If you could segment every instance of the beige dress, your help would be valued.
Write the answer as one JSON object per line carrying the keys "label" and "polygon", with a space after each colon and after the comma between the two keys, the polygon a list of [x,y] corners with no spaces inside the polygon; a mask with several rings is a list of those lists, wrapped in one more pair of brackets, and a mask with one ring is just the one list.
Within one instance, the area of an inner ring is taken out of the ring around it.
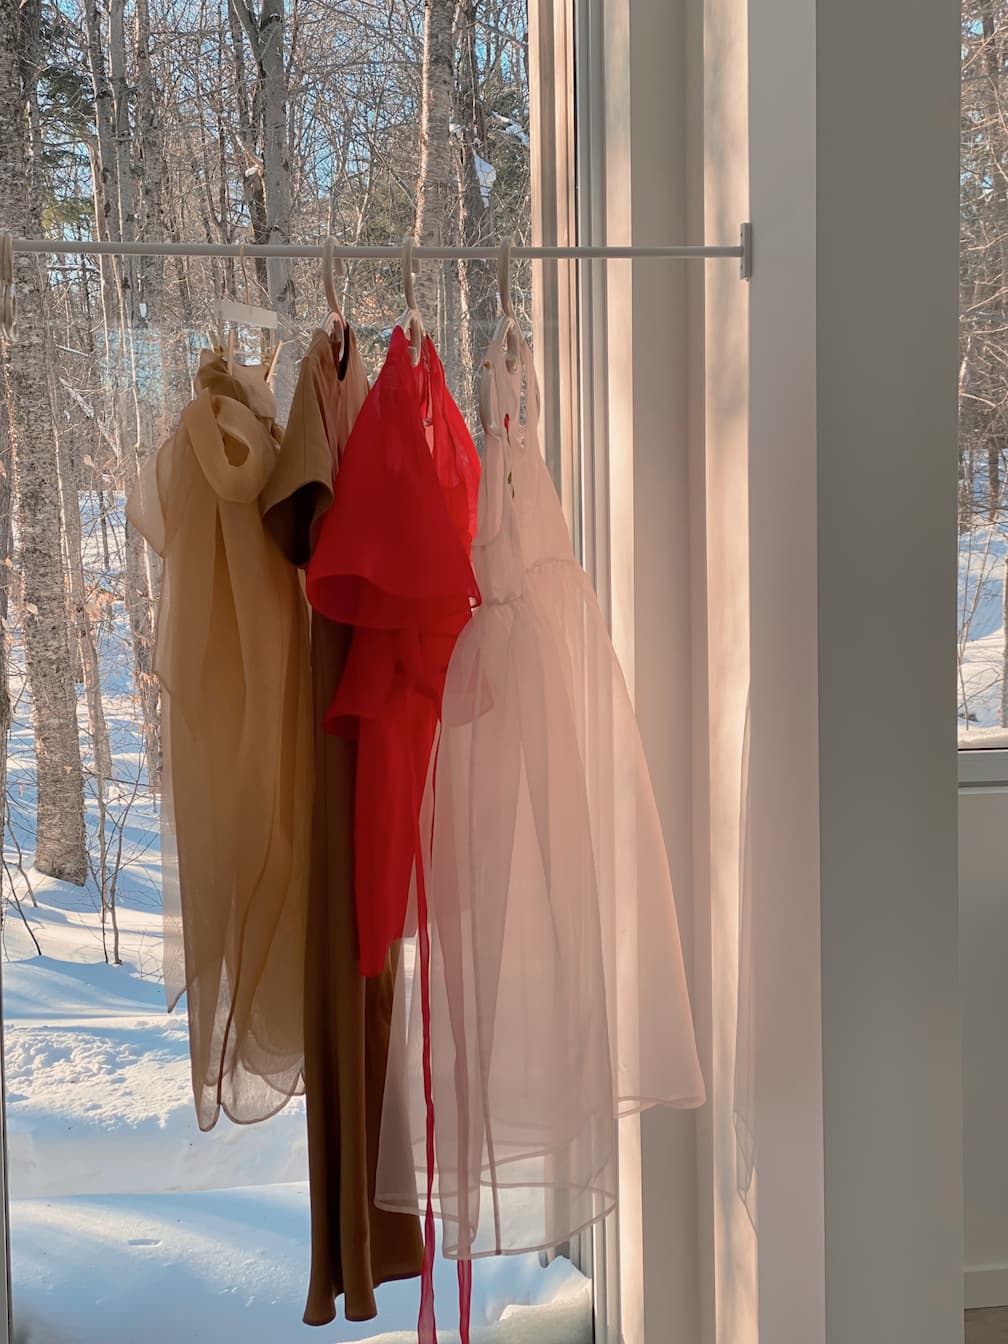
{"label": "beige dress", "polygon": [[[230,366],[220,353],[201,353],[194,394],[175,433],[147,463],[127,506],[127,518],[164,560],[153,663],[163,691],[165,923],[165,979],[170,1006],[187,993],[193,1090],[200,1128],[211,1129],[221,1110],[242,1124],[268,1118],[303,1088],[303,983],[312,788],[312,710],[308,644],[308,614],[297,574],[281,554],[261,522],[260,497],[277,465],[280,440],[273,395],[261,367]],[[172,892],[172,845],[177,845],[177,894]]]}
{"label": "beige dress", "polygon": [[[312,674],[314,690],[316,773],[305,974],[305,1071],[311,1206],[311,1274],[304,1321],[324,1325],[335,1317],[335,1298],[342,1292],[347,1320],[368,1320],[377,1314],[373,1288],[381,1282],[418,1275],[423,1261],[418,1217],[377,1209],[373,1199],[393,1001],[394,967],[390,962],[379,976],[367,979],[358,974],[353,872],[353,814],[356,744],[323,732],[321,723],[341,677],[351,631],[312,613]],[[280,459],[262,498],[263,521],[293,565],[307,564],[317,524],[332,501],[332,475],[367,391],[366,373],[353,334],[338,366],[328,334],[317,332],[301,367]],[[407,1117],[386,1108],[384,1141],[408,1154]]]}

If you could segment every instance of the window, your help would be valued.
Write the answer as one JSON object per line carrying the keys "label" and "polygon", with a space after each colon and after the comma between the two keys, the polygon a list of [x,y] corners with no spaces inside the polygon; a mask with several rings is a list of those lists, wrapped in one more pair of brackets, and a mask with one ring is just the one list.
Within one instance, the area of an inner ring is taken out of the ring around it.
{"label": "window", "polygon": [[[222,298],[276,308],[286,344],[276,382],[282,417],[304,341],[325,310],[317,261],[71,256],[19,269],[22,337],[4,410],[11,433],[0,438],[0,669],[11,704],[3,893],[4,1015],[14,1339],[84,1343],[302,1339],[308,1231],[303,1103],[296,1100],[266,1123],[198,1132],[193,1111],[184,1010],[165,1016],[162,977],[158,691],[150,669],[157,562],[125,522],[124,500],[142,458],[169,435],[188,394],[195,357]],[[61,239],[314,243],[329,233],[348,245],[389,245],[418,229],[424,242],[496,244],[504,234],[572,242],[573,219],[558,204],[570,198],[572,126],[558,127],[552,81],[571,81],[572,46],[549,6],[536,15],[531,44],[526,0],[431,5],[446,38],[426,76],[431,94],[431,148],[417,201],[418,136],[424,89],[424,6],[417,0],[364,0],[322,7],[270,1],[67,0],[24,19],[19,37],[29,116],[21,231]],[[473,370],[495,320],[494,265],[423,265],[416,289],[457,399],[474,427]],[[474,1271],[474,1323],[491,1325],[531,1305],[588,1327],[589,1286],[567,1258],[481,1261]],[[398,266],[358,262],[343,283],[342,302],[373,376],[404,301]],[[514,288],[519,319],[547,354],[572,316],[572,280],[566,273],[515,265]],[[343,1341],[415,1325],[416,1282],[383,1287],[378,1321],[337,1327]],[[541,371],[547,412],[558,426],[572,421],[572,354],[557,353]],[[573,433],[566,429],[552,464],[573,517],[579,513]],[[440,1313],[450,1320],[454,1275],[438,1265]],[[247,360],[262,355],[259,331],[243,327],[238,341]],[[538,62],[537,100],[530,106],[530,68]]]}
{"label": "window", "polygon": [[1005,581],[1008,529],[1005,486],[1008,415],[1008,311],[1005,286],[1005,249],[1008,244],[1008,140],[1004,120],[1008,9],[1001,3],[967,3],[963,8],[962,160],[961,327],[959,470],[958,726],[960,746],[1008,746],[1008,585]]}

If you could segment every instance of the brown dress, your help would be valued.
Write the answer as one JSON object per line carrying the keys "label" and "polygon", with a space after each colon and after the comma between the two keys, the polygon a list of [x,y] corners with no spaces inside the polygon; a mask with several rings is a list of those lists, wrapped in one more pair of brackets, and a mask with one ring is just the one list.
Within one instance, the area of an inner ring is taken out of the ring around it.
{"label": "brown dress", "polygon": [[[305,1070],[311,1209],[311,1273],[304,1321],[317,1326],[335,1318],[335,1298],[343,1292],[346,1320],[369,1320],[377,1314],[373,1288],[382,1282],[419,1275],[423,1251],[418,1217],[376,1208],[373,1197],[393,1003],[394,969],[391,956],[381,975],[366,980],[358,972],[353,876],[353,816],[355,743],[326,734],[320,725],[340,679],[351,631],[313,612],[311,627],[316,769],[305,971]],[[332,499],[332,475],[367,391],[366,371],[351,332],[338,365],[329,335],[318,331],[302,363],[279,463],[262,498],[263,521],[291,562],[300,566],[308,562],[317,525]],[[395,1142],[396,1119],[386,1113],[384,1143]],[[400,1124],[404,1154],[409,1147],[406,1115]]]}
{"label": "brown dress", "polygon": [[162,809],[165,888],[165,979],[170,1007],[186,991],[195,1106],[200,1128],[211,1129],[222,1109],[232,1120],[249,1123],[272,1115],[303,1087],[303,981],[312,788],[312,710],[308,652],[308,614],[298,579],[262,526],[259,500],[281,456],[275,402],[263,367],[231,364],[219,351],[203,350],[192,399],[175,433],[146,464],[127,505],[127,518],[164,560],[157,619],[154,666],[162,687],[162,738],[165,758]]}

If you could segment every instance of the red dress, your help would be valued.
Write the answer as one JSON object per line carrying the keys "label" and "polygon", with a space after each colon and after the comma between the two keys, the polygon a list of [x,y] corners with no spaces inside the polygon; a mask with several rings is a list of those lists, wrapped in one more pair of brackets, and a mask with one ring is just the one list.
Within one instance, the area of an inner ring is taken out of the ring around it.
{"label": "red dress", "polygon": [[412,869],[419,844],[419,814],[449,660],[457,638],[480,595],[469,558],[476,522],[479,460],[466,424],[445,386],[444,369],[429,338],[425,338],[420,363],[413,367],[406,335],[396,327],[384,365],[354,425],[335,482],[333,499],[307,570],[306,587],[310,603],[327,618],[354,627],[344,673],[325,720],[328,731],[359,739],[355,807],[355,893],[361,973],[380,974],[390,946],[403,932]]}

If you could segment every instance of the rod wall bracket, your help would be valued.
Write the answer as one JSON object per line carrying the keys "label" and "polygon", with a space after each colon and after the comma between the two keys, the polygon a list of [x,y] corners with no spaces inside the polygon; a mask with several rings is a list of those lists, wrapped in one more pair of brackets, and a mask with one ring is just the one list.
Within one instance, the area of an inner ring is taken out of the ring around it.
{"label": "rod wall bracket", "polygon": [[741,225],[740,238],[741,247],[740,274],[742,280],[750,280],[752,276],[753,264],[753,226],[751,222],[745,222]]}

